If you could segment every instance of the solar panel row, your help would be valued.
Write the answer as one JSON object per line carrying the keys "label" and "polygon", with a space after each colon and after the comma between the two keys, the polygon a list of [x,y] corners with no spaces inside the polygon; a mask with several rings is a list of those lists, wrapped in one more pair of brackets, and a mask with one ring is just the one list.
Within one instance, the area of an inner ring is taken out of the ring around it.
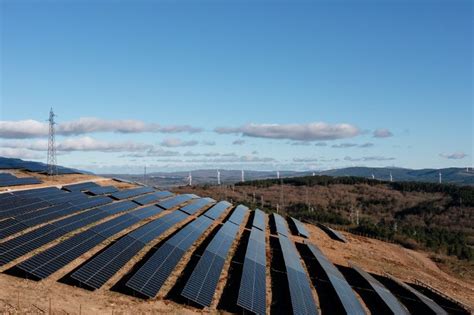
{"label": "solar panel row", "polygon": [[266,314],[266,260],[265,233],[261,230],[253,226],[251,233],[245,256],[243,269],[239,291],[237,304],[243,308],[256,314]]}
{"label": "solar panel row", "polygon": [[177,233],[160,247],[133,276],[126,284],[126,286],[150,298],[156,296],[160,289],[183,256],[197,239],[209,228],[213,221],[205,216],[201,216],[186,226]]}
{"label": "solar panel row", "polygon": [[88,211],[82,212],[41,227],[4,242],[0,244],[0,266],[10,262],[24,255],[29,252],[38,248],[70,232],[102,219],[110,215],[109,213],[98,209],[94,209]]}
{"label": "solar panel row", "polygon": [[347,241],[345,237],[342,234],[335,230],[325,225],[318,223],[318,226],[324,231],[332,238],[339,241],[346,243]]}
{"label": "solar panel row", "polygon": [[61,204],[36,211],[24,213],[16,216],[5,221],[0,228],[0,237],[4,238],[12,235],[31,227],[62,217],[96,206],[112,201],[108,198],[86,198],[75,204],[67,203]]}
{"label": "solar panel row", "polygon": [[199,197],[193,194],[181,194],[183,195],[178,195],[174,197],[164,200],[158,203],[157,205],[166,210],[174,208],[192,199],[199,198]]}
{"label": "solar panel row", "polygon": [[[27,161],[20,160],[22,159],[10,158],[0,157],[0,169],[23,169],[28,170],[34,172],[47,172],[48,168],[46,163]],[[58,174],[70,174],[77,173],[77,174],[84,173],[88,172],[80,171],[75,169],[58,166]]]}
{"label": "solar panel row", "polygon": [[204,213],[205,216],[214,220],[218,219],[228,208],[232,206],[232,204],[226,201],[220,201]]}
{"label": "solar panel row", "polygon": [[434,301],[417,290],[408,285],[401,281],[393,277],[390,277],[391,279],[404,288],[410,292],[429,309],[434,313],[432,314],[443,315],[447,315],[448,313],[440,306]]}
{"label": "solar panel row", "polygon": [[9,173],[0,173],[0,187],[15,186],[20,185],[24,185],[37,184],[42,183],[42,181],[36,178],[32,177],[17,177]]}
{"label": "solar panel row", "polygon": [[194,200],[188,204],[180,208],[180,210],[189,214],[189,215],[193,215],[194,214],[201,209],[212,204],[216,202],[214,199],[210,198],[199,198],[201,199]]}
{"label": "solar panel row", "polygon": [[99,185],[94,182],[83,182],[85,183],[81,183],[68,185],[61,186],[63,187],[61,188],[72,192],[75,191],[77,192],[82,191],[90,189],[88,188],[100,187]]}
{"label": "solar panel row", "polygon": [[347,282],[344,277],[341,273],[326,257],[316,246],[308,242],[304,242],[324,271],[329,280],[330,283],[334,289],[343,308],[348,314],[355,314],[365,315],[366,313],[351,287]]}
{"label": "solar panel row", "polygon": [[278,237],[279,241],[281,247],[286,269],[293,314],[317,314],[317,309],[313,298],[309,279],[301,263],[299,255],[292,241],[288,238],[280,234]]}
{"label": "solar panel row", "polygon": [[306,238],[309,238],[309,233],[305,227],[302,222],[292,217],[290,217],[290,218],[295,226],[297,231],[297,234]]}
{"label": "solar panel row", "polygon": [[188,216],[183,212],[179,211],[175,211],[148,223],[128,234],[120,239],[98,255],[93,258],[71,275],[72,278],[85,285],[94,289],[98,289],[104,284],[121,268],[148,243],[152,240],[158,237],[172,226],[185,219]]}
{"label": "solar panel row", "polygon": [[118,191],[118,189],[114,186],[98,186],[100,187],[96,187],[88,188],[87,190],[88,192],[94,195],[100,195],[113,193]]}
{"label": "solar panel row", "polygon": [[166,191],[160,191],[153,193],[144,195],[133,199],[134,202],[138,204],[143,205],[147,204],[154,203],[160,200],[168,197],[174,195],[170,192]]}
{"label": "solar panel row", "polygon": [[285,219],[281,216],[279,214],[273,213],[277,235],[278,234],[288,237],[289,233],[287,225]]}
{"label": "solar panel row", "polygon": [[357,266],[351,264],[351,266],[360,276],[364,278],[367,282],[384,304],[393,314],[397,314],[406,315],[410,314],[403,304],[401,304],[395,296],[382,284],[372,276]]}
{"label": "solar panel row", "polygon": [[249,210],[248,207],[242,205],[238,205],[240,206],[237,206],[228,220],[229,221],[237,225],[240,225],[247,214]]}
{"label": "solar panel row", "polygon": [[252,226],[257,228],[263,231],[265,230],[266,223],[266,216],[264,212],[259,209],[256,209],[254,212],[254,217],[253,221]]}
{"label": "solar panel row", "polygon": [[207,247],[204,253],[201,257],[197,265],[193,271],[184,288],[181,295],[203,306],[208,306],[211,304],[224,263],[231,246],[236,236],[239,229],[239,226],[229,221],[222,226]]}
{"label": "solar panel row", "polygon": [[[133,225],[146,217],[138,217],[133,215],[136,210],[97,225],[87,230],[75,235],[68,239],[24,261],[16,266],[26,272],[41,279],[44,279],[82,255],[108,238]],[[157,207],[154,207],[154,212],[148,212],[147,217],[155,215],[163,211]]]}
{"label": "solar panel row", "polygon": [[116,192],[110,195],[112,198],[120,200],[129,198],[141,195],[152,192],[156,191],[151,187],[145,186],[147,187],[142,187],[129,189]]}

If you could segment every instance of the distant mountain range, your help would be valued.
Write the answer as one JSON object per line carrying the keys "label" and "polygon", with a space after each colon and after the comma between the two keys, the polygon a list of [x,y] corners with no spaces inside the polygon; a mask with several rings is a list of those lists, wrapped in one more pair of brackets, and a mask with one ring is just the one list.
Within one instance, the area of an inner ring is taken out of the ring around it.
{"label": "distant mountain range", "polygon": [[[439,173],[441,173],[442,182],[460,185],[474,185],[474,170],[470,169],[462,168],[424,169],[417,170],[401,168],[392,168],[350,167],[348,168],[336,169],[324,171],[280,171],[279,173],[281,178],[290,177],[318,175],[325,175],[337,177],[346,176],[351,176],[371,178],[373,175],[375,179],[389,181],[391,173],[394,181],[406,181],[439,182]],[[147,175],[146,180],[148,184],[163,186],[176,186],[188,183],[189,172],[179,171],[181,172],[154,172]],[[191,172],[192,174],[192,184],[217,184],[217,170],[195,170]],[[221,182],[228,184],[241,181],[242,175],[241,170],[220,170]],[[276,178],[278,174],[274,171],[245,171],[244,177],[246,181],[271,178]],[[118,177],[134,181],[144,182],[143,175],[132,174],[128,175],[120,174],[121,175],[107,174],[103,176],[114,177]]]}

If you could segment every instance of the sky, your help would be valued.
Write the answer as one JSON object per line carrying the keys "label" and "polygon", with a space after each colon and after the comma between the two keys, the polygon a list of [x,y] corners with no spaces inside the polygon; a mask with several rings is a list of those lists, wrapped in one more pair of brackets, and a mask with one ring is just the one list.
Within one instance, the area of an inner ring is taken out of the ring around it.
{"label": "sky", "polygon": [[101,172],[142,172],[145,164],[151,172],[200,169],[317,170],[354,166],[425,168],[464,167],[473,165],[473,2],[468,0],[441,0],[227,1],[172,1],[0,0],[0,155],[46,162],[49,109],[54,107],[58,164]]}

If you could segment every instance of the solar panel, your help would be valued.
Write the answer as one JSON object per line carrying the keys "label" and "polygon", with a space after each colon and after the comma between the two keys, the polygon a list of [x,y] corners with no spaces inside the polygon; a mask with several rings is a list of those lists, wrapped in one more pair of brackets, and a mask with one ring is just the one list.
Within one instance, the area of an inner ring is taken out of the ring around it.
{"label": "solar panel", "polygon": [[100,187],[99,185],[94,182],[85,182],[83,183],[74,184],[61,186],[63,187],[61,188],[72,192],[75,191],[80,191],[87,190],[90,188],[96,187]]}
{"label": "solar panel", "polygon": [[228,208],[232,206],[233,205],[226,201],[220,201],[204,213],[205,216],[214,220],[218,219]]}
{"label": "solar panel", "polygon": [[183,207],[180,208],[180,210],[189,214],[192,215],[199,211],[201,209],[211,204],[215,203],[215,200],[211,198],[199,198],[201,199],[194,200],[188,204]]}
{"label": "solar panel", "polygon": [[125,200],[125,201],[116,202],[114,203],[99,207],[98,209],[107,213],[111,215],[121,212],[133,209],[137,207],[138,206],[135,202]]}
{"label": "solar panel", "polygon": [[155,190],[151,187],[145,186],[147,187],[142,187],[124,190],[111,194],[111,197],[118,200],[125,199],[141,195],[147,193],[154,192]]}
{"label": "solar panel", "polygon": [[52,241],[65,234],[65,231],[58,229],[51,225],[46,225],[39,228],[9,240],[0,244],[0,267],[44,245]]}
{"label": "solar panel", "polygon": [[346,313],[351,314],[358,314],[365,315],[366,313],[351,287],[347,282],[344,277],[341,273],[326,257],[316,246],[308,242],[304,242],[313,255],[318,262],[321,266],[328,278],[337,295],[340,302]]}
{"label": "solar panel", "polygon": [[333,239],[346,243],[347,241],[345,237],[342,234],[335,230],[327,226],[320,223],[318,223],[318,227],[319,227],[324,231]]}
{"label": "solar panel", "polygon": [[97,187],[88,188],[87,191],[94,195],[100,195],[113,193],[118,191],[118,189],[114,186],[101,186]]}
{"label": "solar panel", "polygon": [[440,306],[434,301],[417,290],[401,281],[393,277],[390,277],[391,279],[414,295],[427,307],[435,314],[443,315],[447,315],[448,313]]}
{"label": "solar panel", "polygon": [[3,238],[2,239],[17,233],[28,228],[29,227],[25,225],[20,222],[19,222],[12,218],[11,218],[1,221],[0,222],[0,238]]}
{"label": "solar panel", "polygon": [[241,280],[238,297],[237,304],[243,308],[256,314],[266,314],[266,260],[265,237],[265,233],[253,226],[250,237],[245,256]]}
{"label": "solar panel", "polygon": [[159,248],[133,276],[126,284],[126,286],[150,298],[154,297],[158,292],[164,283],[181,259],[184,254],[201,235],[209,228],[213,221],[207,217],[201,216],[186,226],[182,229]]}
{"label": "solar panel", "polygon": [[157,205],[166,210],[174,208],[192,199],[199,198],[199,197],[193,194],[181,194],[183,195],[178,195],[174,197],[164,200],[158,203]]}
{"label": "solar panel", "polygon": [[393,314],[399,314],[406,315],[410,314],[403,304],[401,304],[395,296],[382,284],[372,276],[357,266],[351,263],[351,267],[361,276],[367,281],[370,286],[382,301],[389,310],[393,312]]}
{"label": "solar panel", "polygon": [[207,247],[204,253],[193,271],[184,288],[181,295],[203,306],[208,306],[211,304],[225,260],[239,228],[240,227],[229,221],[222,226]]}
{"label": "solar panel", "polygon": [[317,309],[313,297],[310,284],[310,281],[301,263],[299,255],[292,241],[281,234],[278,237],[282,251],[286,269],[293,314],[317,314]]}
{"label": "solar panel", "polygon": [[20,185],[24,185],[37,184],[42,183],[42,181],[36,178],[32,177],[17,177],[9,173],[0,173],[0,187],[15,186]]}
{"label": "solar panel", "polygon": [[40,253],[17,265],[17,267],[28,273],[37,277],[43,279],[60,269],[110,237],[140,221],[146,217],[136,217],[131,215],[131,213],[127,213],[115,218],[97,225],[87,230],[75,235],[68,239]]}
{"label": "solar panel", "polygon": [[252,225],[257,228],[263,231],[265,230],[266,224],[266,216],[264,212],[259,209],[256,209],[254,212],[254,217]]}
{"label": "solar panel", "polygon": [[285,219],[281,216],[275,213],[273,213],[276,229],[277,234],[280,234],[284,236],[288,237],[289,233],[287,225]]}
{"label": "solar panel", "polygon": [[11,207],[4,207],[0,213],[0,219],[7,218],[12,216],[16,216],[21,214],[30,212],[43,208],[50,206],[50,203],[49,203],[45,201],[37,201],[37,202],[20,205],[16,205]]}
{"label": "solar panel", "polygon": [[160,208],[156,206],[152,205],[153,206],[150,206],[138,209],[131,212],[129,214],[137,217],[143,219],[156,215],[162,212],[163,210]]}
{"label": "solar panel", "polygon": [[298,235],[301,236],[306,237],[304,238],[309,238],[309,233],[303,224],[303,223],[296,219],[292,217],[290,217],[290,218],[295,226],[297,230]]}
{"label": "solar panel", "polygon": [[249,210],[248,207],[242,205],[238,205],[240,206],[237,206],[228,220],[229,221],[237,225],[240,225],[247,214]]}
{"label": "solar panel", "polygon": [[72,278],[91,288],[96,289],[100,288],[105,283],[150,241],[158,237],[164,232],[172,226],[188,216],[184,213],[179,211],[175,211],[146,224],[126,235],[89,261],[71,275]]}
{"label": "solar panel", "polygon": [[173,194],[169,192],[163,192],[159,191],[161,192],[157,192],[145,195],[138,197],[133,200],[134,202],[140,205],[143,205],[153,203],[158,201],[169,196],[172,196]]}

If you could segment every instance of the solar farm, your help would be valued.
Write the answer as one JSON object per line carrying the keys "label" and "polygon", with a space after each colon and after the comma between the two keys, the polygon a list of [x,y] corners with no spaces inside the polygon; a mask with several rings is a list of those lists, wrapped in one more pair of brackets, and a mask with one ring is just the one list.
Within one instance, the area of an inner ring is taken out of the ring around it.
{"label": "solar farm", "polygon": [[[132,185],[124,190],[113,180],[102,186],[92,181],[80,183],[5,192],[0,194],[0,260],[1,282],[16,283],[15,288],[28,288],[33,291],[44,290],[43,301],[23,302],[21,292],[4,292],[4,294],[18,294],[18,305],[2,296],[4,310],[11,313],[27,308],[25,312],[40,313],[49,311],[61,299],[69,300],[66,313],[93,313],[113,311],[117,304],[131,306],[125,314],[136,308],[141,312],[189,313],[216,312],[267,314],[428,314],[469,313],[462,304],[429,288],[405,282],[389,274],[373,274],[349,260],[345,266],[334,263],[313,240],[315,235],[324,235],[324,242],[329,246],[347,246],[353,239],[325,225],[314,226],[274,213],[270,214],[241,205],[190,194],[179,194],[146,186]],[[91,306],[94,299],[105,300],[110,304],[99,307]]]}

